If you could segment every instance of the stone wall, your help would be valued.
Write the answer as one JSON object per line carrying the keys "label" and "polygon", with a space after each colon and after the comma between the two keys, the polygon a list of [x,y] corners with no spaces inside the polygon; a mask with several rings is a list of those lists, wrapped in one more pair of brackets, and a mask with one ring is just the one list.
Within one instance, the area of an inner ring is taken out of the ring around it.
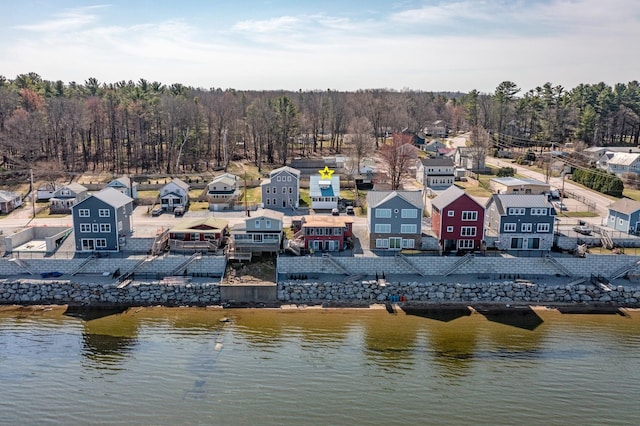
{"label": "stone wall", "polygon": [[426,276],[443,275],[448,273],[485,275],[487,274],[531,276],[540,275],[567,275],[566,271],[576,277],[587,277],[594,275],[609,277],[626,266],[634,266],[635,271],[640,257],[623,255],[615,256],[588,255],[584,258],[570,257],[483,257],[479,256],[463,257],[415,256],[360,257],[279,257],[277,265],[278,275],[284,280],[290,275],[304,274],[308,275],[331,274],[346,272],[350,275],[361,275],[372,276],[376,274],[421,274]]}
{"label": "stone wall", "polygon": [[111,305],[126,306],[138,306],[153,305],[178,306],[185,305],[204,306],[219,303],[220,299],[219,287],[217,283],[164,284],[160,282],[139,283],[132,283],[122,289],[118,289],[115,283],[101,284],[93,284],[75,283],[64,280],[58,281],[26,279],[14,281],[0,280],[0,304],[65,304],[91,306]]}
{"label": "stone wall", "polygon": [[429,302],[440,303],[463,302],[521,303],[564,304],[579,303],[586,304],[593,303],[632,307],[640,307],[640,289],[636,287],[627,287],[619,286],[612,288],[588,282],[578,284],[556,285],[538,285],[530,283],[513,281],[503,281],[457,284],[432,282],[422,283],[418,282],[390,283],[379,284],[374,280],[343,283],[285,281],[278,284],[278,299],[283,302],[294,303],[319,303],[334,301],[379,303],[385,301]]}

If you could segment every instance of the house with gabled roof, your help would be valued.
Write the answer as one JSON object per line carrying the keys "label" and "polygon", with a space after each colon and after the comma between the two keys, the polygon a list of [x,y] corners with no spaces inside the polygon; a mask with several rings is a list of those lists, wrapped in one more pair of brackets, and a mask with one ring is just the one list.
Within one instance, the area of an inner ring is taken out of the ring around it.
{"label": "house with gabled roof", "polygon": [[633,173],[637,174],[640,173],[640,153],[633,153],[617,152],[607,161],[605,169],[608,171],[617,175],[621,175],[625,173]]}
{"label": "house with gabled roof", "polygon": [[370,246],[371,250],[382,249],[395,250],[421,248],[422,244],[422,218],[423,208],[422,191],[368,191],[367,196],[367,222]]}
{"label": "house with gabled roof", "polygon": [[486,159],[486,149],[481,147],[457,147],[453,156],[453,160],[458,167],[475,172],[483,172],[487,169],[485,161]]}
{"label": "house with gabled roof", "polygon": [[209,206],[209,210],[214,211],[219,211],[231,208],[240,197],[242,192],[239,186],[239,180],[238,176],[228,173],[224,173],[215,177],[212,181],[208,183],[206,189],[207,199]]}
{"label": "house with gabled roof", "polygon": [[164,211],[173,212],[176,207],[182,207],[186,208],[189,204],[189,195],[190,185],[177,178],[175,178],[160,189],[160,201],[161,207]]}
{"label": "house with gabled roof", "polygon": [[205,217],[190,218],[182,220],[170,229],[168,242],[171,249],[178,251],[203,251],[216,252],[223,242],[228,233],[228,221],[220,218],[209,216]]}
{"label": "house with gabled roof", "polygon": [[422,158],[417,160],[416,171],[416,178],[425,188],[440,189],[453,185],[454,181],[454,164],[451,158],[445,157],[435,157],[431,158]]}
{"label": "house with gabled roof", "polygon": [[231,241],[229,249],[229,258],[242,259],[251,259],[252,255],[263,253],[276,253],[280,250],[283,237],[283,213],[268,209],[257,210],[251,217],[244,218],[244,223],[234,225],[231,229]]}
{"label": "house with gabled roof", "polygon": [[107,186],[113,188],[134,199],[138,199],[138,183],[134,181],[131,177],[127,176],[123,176],[118,178],[114,179],[107,184]]}
{"label": "house with gabled roof", "polygon": [[267,209],[284,209],[291,208],[296,209],[299,207],[300,187],[300,171],[296,169],[287,166],[283,166],[270,172],[269,177],[261,182],[262,205]]}
{"label": "house with gabled roof", "polygon": [[72,206],[76,204],[89,196],[88,189],[82,185],[74,182],[63,186],[56,190],[53,195],[49,200],[50,204],[50,213],[55,214],[70,214]]}
{"label": "house with gabled roof", "polygon": [[133,199],[113,188],[107,187],[102,190],[86,197],[71,207],[76,251],[111,251],[116,252],[121,250],[124,241],[122,238],[132,232]]}
{"label": "house with gabled roof", "polygon": [[477,250],[481,248],[484,237],[484,227],[485,209],[483,205],[474,199],[461,189],[455,186],[451,186],[430,201],[432,209],[431,216],[432,230],[439,242],[441,251]]}
{"label": "house with gabled roof", "polygon": [[551,250],[554,240],[554,229],[556,213],[551,203],[545,195],[516,195],[494,194],[488,202],[486,208],[486,229],[487,235],[497,236],[496,248],[503,250]]}
{"label": "house with gabled roof", "polygon": [[7,214],[14,210],[22,205],[22,198],[21,194],[15,192],[0,190],[0,213]]}
{"label": "house with gabled roof", "polygon": [[640,202],[627,198],[623,198],[610,205],[607,220],[607,226],[621,232],[632,234],[640,234]]}

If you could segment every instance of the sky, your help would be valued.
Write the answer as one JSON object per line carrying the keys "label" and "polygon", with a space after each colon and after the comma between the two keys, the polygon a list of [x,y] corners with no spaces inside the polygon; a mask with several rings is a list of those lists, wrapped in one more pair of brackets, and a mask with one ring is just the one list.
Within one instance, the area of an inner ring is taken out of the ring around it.
{"label": "sky", "polygon": [[501,81],[512,81],[525,92],[547,82],[571,89],[579,84],[624,83],[639,79],[640,57],[636,52],[640,36],[640,1],[634,0],[510,0],[458,1],[416,0],[315,0],[226,0],[179,1],[161,0],[22,0],[0,2],[0,74],[10,79],[22,73],[35,72],[48,80],[83,83],[92,76],[102,83],[144,79],[168,84],[177,83],[195,87],[247,90],[355,90],[377,88],[400,90],[451,91],[493,93]]}

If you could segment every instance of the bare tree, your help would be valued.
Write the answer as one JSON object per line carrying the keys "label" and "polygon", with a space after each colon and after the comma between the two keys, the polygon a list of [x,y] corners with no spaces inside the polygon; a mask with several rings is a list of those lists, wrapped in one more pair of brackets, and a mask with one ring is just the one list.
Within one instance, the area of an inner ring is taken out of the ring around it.
{"label": "bare tree", "polygon": [[359,116],[353,118],[350,123],[352,155],[355,157],[357,170],[359,172],[361,163],[363,158],[373,152],[374,146],[374,141],[372,135],[372,126],[370,122],[366,117]]}
{"label": "bare tree", "polygon": [[391,184],[392,191],[400,189],[402,181],[408,174],[410,166],[414,164],[417,158],[417,149],[413,144],[413,136],[409,134],[394,133],[391,143],[384,144],[380,149],[380,156],[382,161],[386,167]]}

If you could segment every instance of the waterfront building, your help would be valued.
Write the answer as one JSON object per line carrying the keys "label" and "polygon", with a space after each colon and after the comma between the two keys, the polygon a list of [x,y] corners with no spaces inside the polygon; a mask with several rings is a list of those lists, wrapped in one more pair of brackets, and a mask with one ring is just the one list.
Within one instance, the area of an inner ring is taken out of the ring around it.
{"label": "waterfront building", "polygon": [[239,181],[238,176],[229,173],[225,173],[214,178],[211,182],[207,184],[207,199],[209,206],[209,210],[214,211],[219,211],[231,208],[240,197],[242,193],[239,187]]}
{"label": "waterfront building", "polygon": [[300,184],[300,170],[285,166],[271,171],[269,178],[261,182],[261,193],[263,206],[268,209],[284,209],[288,208],[297,209],[299,206]]}
{"label": "waterfront building", "polygon": [[216,252],[221,245],[228,232],[228,221],[222,219],[211,217],[194,218],[184,219],[171,228],[169,232],[169,246],[172,250],[181,251],[209,251]]}
{"label": "waterfront building", "polygon": [[405,248],[422,248],[422,216],[423,210],[422,191],[370,191],[367,195],[367,222],[370,246],[371,250],[380,249],[399,250]]}
{"label": "waterfront building", "polygon": [[[308,252],[329,252],[342,251],[353,245],[354,240],[353,229],[353,219],[348,217],[340,216],[323,216],[315,215],[313,216],[306,216],[301,219],[301,228],[297,231],[291,244],[296,246],[299,250],[302,248]],[[294,250],[295,254],[301,254]]]}
{"label": "waterfront building", "polygon": [[68,214],[71,212],[71,208],[76,204],[89,196],[88,189],[83,185],[76,183],[71,183],[61,187],[55,191],[49,200],[50,204],[50,214]]}
{"label": "waterfront building", "polygon": [[632,234],[636,234],[640,233],[640,202],[626,198],[623,198],[610,205],[607,220],[607,226],[621,232]]}
{"label": "waterfront building", "polygon": [[495,194],[489,201],[486,207],[486,234],[497,236],[496,247],[501,250],[550,250],[553,245],[553,236],[556,213],[551,203],[545,195],[511,195]]}
{"label": "waterfront building", "polygon": [[189,204],[189,195],[190,185],[177,178],[175,178],[160,189],[160,199],[161,207],[164,211],[173,212],[177,206],[186,208]]}
{"label": "waterfront building", "polygon": [[88,196],[71,207],[76,251],[120,251],[124,242],[124,237],[132,232],[132,225],[133,199],[113,188],[107,187],[97,193]]}
{"label": "waterfront building", "polygon": [[264,209],[253,213],[251,217],[245,218],[244,223],[234,225],[231,229],[231,239],[229,249],[229,257],[236,259],[251,259],[252,255],[264,253],[276,253],[280,251],[283,234],[283,219],[284,215],[280,212],[268,209]]}
{"label": "waterfront building", "polygon": [[439,242],[440,249],[444,251],[469,250],[480,249],[484,238],[484,223],[485,211],[484,206],[456,186],[452,186],[431,200],[432,209],[431,216],[432,230]]}

